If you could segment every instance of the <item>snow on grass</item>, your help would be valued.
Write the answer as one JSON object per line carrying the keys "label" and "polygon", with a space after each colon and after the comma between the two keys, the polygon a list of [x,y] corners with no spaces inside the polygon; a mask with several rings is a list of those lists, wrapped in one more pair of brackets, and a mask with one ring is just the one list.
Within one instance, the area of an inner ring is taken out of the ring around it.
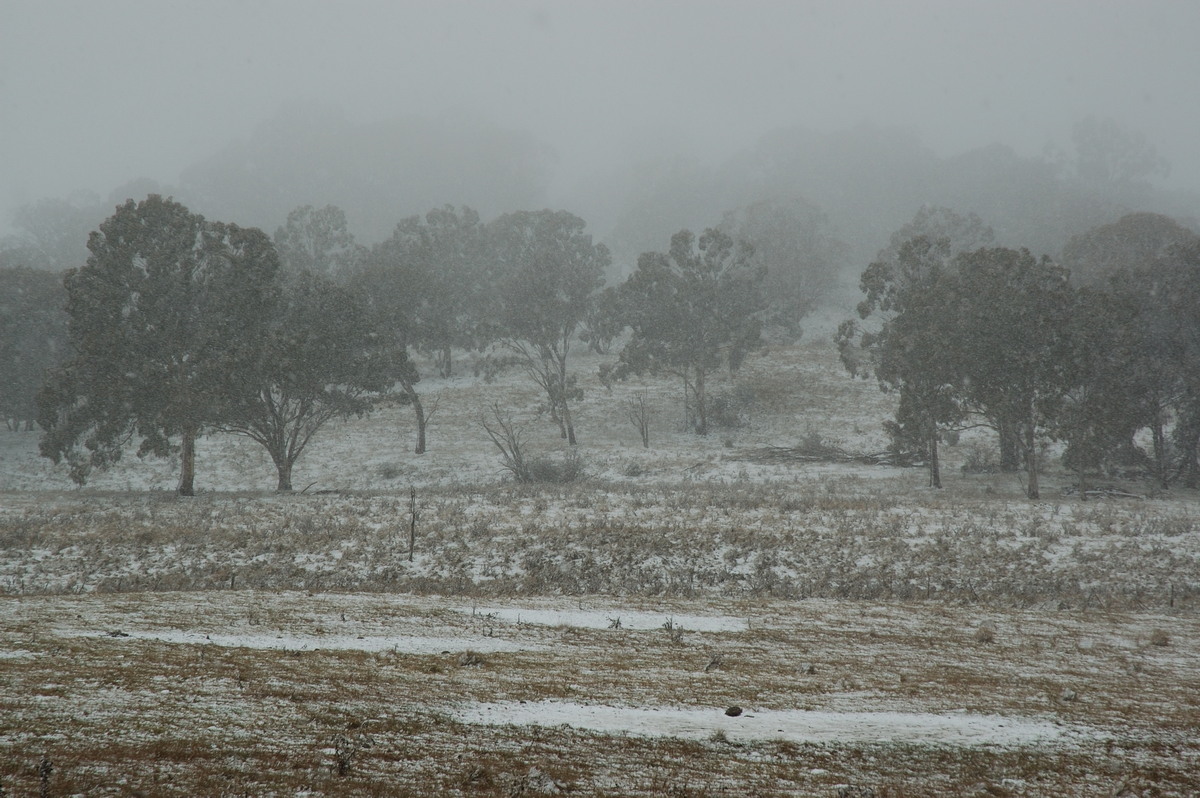
{"label": "snow on grass", "polygon": [[259,633],[218,634],[169,629],[165,630],[107,633],[79,633],[83,636],[163,642],[167,643],[287,651],[334,651],[393,652],[403,654],[432,654],[471,651],[491,653],[536,650],[544,647],[533,644],[526,644],[484,636],[428,636],[306,635]]}
{"label": "snow on grass", "polygon": [[887,712],[837,712],[790,710],[745,710],[736,717],[727,716],[723,708],[692,708],[670,707],[639,708],[581,704],[558,701],[484,703],[462,707],[455,716],[463,722],[488,725],[567,726],[604,733],[706,739],[719,735],[733,742],[779,740],[797,743],[895,743],[964,746],[996,745],[1018,746],[1098,736],[1093,732],[1052,722],[963,712],[950,714]]}
{"label": "snow on grass", "polygon": [[527,607],[495,606],[470,607],[456,607],[456,611],[470,614],[484,619],[519,625],[525,623],[556,627],[566,627],[596,629],[612,629],[617,628],[635,630],[668,629],[681,629],[698,632],[730,632],[743,631],[748,628],[748,620],[726,616],[681,615],[636,611],[615,606],[605,610],[559,609],[539,609]]}

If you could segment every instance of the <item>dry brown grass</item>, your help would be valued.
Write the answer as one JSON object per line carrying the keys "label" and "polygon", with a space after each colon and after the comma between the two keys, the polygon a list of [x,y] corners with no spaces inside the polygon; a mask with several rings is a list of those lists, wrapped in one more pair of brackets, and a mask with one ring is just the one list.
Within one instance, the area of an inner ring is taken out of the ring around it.
{"label": "dry brown grass", "polygon": [[[36,765],[44,752],[54,764],[53,794],[119,795],[142,794],[506,795],[535,769],[583,795],[743,794],[832,794],[836,784],[864,785],[891,794],[977,794],[984,784],[1032,795],[1109,795],[1121,782],[1153,788],[1158,795],[1190,795],[1198,788],[1195,718],[1200,716],[1200,630],[1194,620],[1161,616],[1152,622],[1173,637],[1169,649],[1141,643],[1148,619],[1140,614],[989,610],[983,620],[1007,632],[988,646],[963,645],[961,630],[980,621],[978,608],[922,604],[751,601],[657,602],[640,605],[667,616],[719,612],[752,619],[749,631],[721,633],[616,630],[495,624],[491,633],[541,649],[483,655],[464,668],[461,655],[325,650],[284,651],[111,637],[105,631],[149,632],[172,629],[367,634],[398,628],[413,634],[479,632],[481,619],[440,610],[443,600],[236,591],[219,595],[160,594],[6,599],[0,636],[21,655],[0,660],[5,679],[0,680],[0,784],[15,795],[36,793]],[[719,714],[724,708],[954,712],[1054,718],[1103,733],[1091,741],[1009,748],[940,748],[899,743],[813,744],[623,737],[563,728],[469,726],[453,720],[451,710],[465,701],[540,701],[549,699],[627,706],[707,706]],[[715,649],[723,667],[705,672]]]}
{"label": "dry brown grass", "polygon": [[[518,380],[445,386],[428,456],[418,462],[393,452],[355,468],[368,445],[407,449],[407,408],[341,426],[304,463],[323,487],[356,486],[355,490],[284,497],[240,489],[271,471],[253,449],[205,443],[206,464],[236,487],[184,501],[164,492],[113,490],[144,468],[171,469],[132,461],[100,481],[104,490],[0,493],[0,787],[15,796],[39,793],[38,762],[49,758],[51,795],[513,795],[536,788],[539,774],[578,795],[836,795],[843,788],[865,795],[1194,795],[1200,793],[1196,720],[1200,715],[1200,527],[1191,500],[1026,501],[1011,476],[963,476],[956,470],[970,448],[946,449],[947,490],[928,491],[918,471],[753,462],[744,455],[766,445],[794,443],[810,428],[848,450],[877,451],[891,398],[840,373],[828,342],[809,341],[750,359],[738,376],[716,375],[712,390],[745,398],[749,425],[703,441],[678,431],[677,386],[664,380],[602,389],[584,357],[578,421],[589,478],[581,484],[524,486],[503,483],[487,441],[462,436],[489,399],[499,398],[530,425],[537,453],[562,451],[551,429],[530,410],[535,396]],[[970,748],[889,742],[824,744],[626,736],[563,728],[473,726],[454,719],[465,702],[548,700],[614,705],[836,711],[968,712],[1056,720],[1100,735],[1065,744]],[[721,613],[750,620],[746,631],[515,626],[449,610],[484,601],[560,608],[601,601],[613,617],[642,609],[676,617]],[[474,649],[440,653],[223,647],[202,640],[222,633],[273,636],[474,635]],[[621,399],[644,390],[658,409],[649,453],[623,415]],[[407,563],[408,484],[417,485],[420,513],[415,562]],[[182,630],[201,635],[180,644],[146,639]],[[496,638],[525,646],[509,652],[483,648]]]}

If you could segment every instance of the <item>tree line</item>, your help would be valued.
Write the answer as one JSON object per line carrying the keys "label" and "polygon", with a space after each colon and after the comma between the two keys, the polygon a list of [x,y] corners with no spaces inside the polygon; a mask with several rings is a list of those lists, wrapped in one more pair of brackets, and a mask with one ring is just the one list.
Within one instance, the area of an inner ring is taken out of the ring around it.
{"label": "tree line", "polygon": [[[1200,483],[1200,237],[1167,218],[1153,214],[1133,214],[1074,238],[1065,249],[1061,264],[1023,250],[991,246],[992,232],[978,218],[927,207],[862,274],[859,319],[843,323],[837,337],[843,362],[852,373],[875,376],[882,388],[898,393],[896,417],[887,424],[896,456],[926,463],[932,487],[940,487],[939,445],[972,425],[996,431],[1002,470],[1023,471],[1028,497],[1038,498],[1040,460],[1048,442],[1062,442],[1064,463],[1077,474],[1085,497],[1088,475],[1133,469],[1149,472],[1165,488],[1179,479],[1192,488]],[[1140,432],[1149,436],[1149,454],[1136,442]]]}
{"label": "tree line", "polygon": [[[10,426],[35,417],[42,430],[41,451],[82,483],[93,469],[106,468],[136,439],[139,454],[181,453],[180,493],[193,493],[195,441],[208,432],[248,436],[269,451],[282,491],[291,490],[293,467],[317,432],[331,420],[369,412],[384,402],[404,402],[416,416],[416,453],[426,451],[428,418],[415,355],[427,357],[441,377],[455,374],[455,353],[488,350],[490,367],[521,367],[542,394],[542,409],[570,445],[578,441],[573,409],[582,396],[571,354],[580,345],[616,358],[601,369],[602,381],[653,372],[680,379],[689,426],[702,435],[711,427],[707,383],[716,369],[734,369],[764,341],[764,328],[792,336],[831,280],[837,242],[814,230],[812,208],[804,202],[766,201],[739,209],[699,235],[680,230],[663,251],[643,252],[628,279],[606,287],[611,258],[578,217],[564,211],[518,211],[484,222],[471,208],[446,206],[399,221],[389,238],[369,248],[356,243],[340,208],[297,207],[274,234],[209,220],[154,193],[141,202],[126,201],[89,236],[87,263],[60,276],[25,268],[0,268],[0,354],[8,376],[0,401]],[[898,394],[896,417],[887,424],[899,460],[927,463],[933,485],[940,485],[939,445],[972,425],[996,430],[1002,469],[1024,471],[1030,496],[1038,494],[1039,459],[1048,441],[1065,441],[1067,464],[1083,476],[1107,469],[1143,465],[1162,483],[1199,481],[1200,387],[1191,367],[1200,341],[1196,235],[1163,216],[1136,214],[1073,239],[1059,263],[993,244],[993,232],[976,217],[924,207],[862,274],[860,320],[843,324],[836,339],[846,366]],[[1143,456],[1134,438],[1146,429],[1153,445]]]}
{"label": "tree line", "polygon": [[[789,314],[783,302],[768,303],[759,288],[768,275],[781,284],[795,283],[792,312],[798,319],[816,300],[806,289],[829,264],[794,259],[773,266],[740,238],[714,228],[697,237],[684,230],[673,238],[668,252],[643,254],[634,275],[617,287],[604,287],[611,260],[606,246],[593,241],[583,220],[565,211],[518,211],[485,223],[470,208],[445,207],[399,222],[389,238],[370,248],[357,244],[338,208],[297,207],[272,239],[260,230],[206,219],[169,198],[151,194],[139,203],[128,199],[88,237],[86,264],[57,276],[24,268],[0,270],[12,286],[0,316],[23,332],[3,339],[31,365],[19,397],[5,398],[5,414],[38,420],[42,455],[69,464],[71,477],[82,484],[93,470],[110,467],[135,440],[139,455],[181,454],[180,494],[195,493],[195,442],[209,432],[243,435],[265,447],[278,471],[278,490],[291,491],[293,467],[317,432],[331,420],[369,412],[383,402],[406,402],[416,415],[416,453],[425,452],[427,419],[414,354],[427,356],[443,378],[455,373],[454,352],[490,349],[495,365],[520,367],[542,391],[544,409],[570,445],[578,442],[572,407],[583,395],[571,365],[571,350],[580,345],[607,352],[627,329],[612,377],[665,370],[681,376],[698,412],[697,432],[706,432],[704,376],[723,364],[734,367],[758,343],[765,313]],[[40,327],[26,310],[36,306],[44,318]]]}

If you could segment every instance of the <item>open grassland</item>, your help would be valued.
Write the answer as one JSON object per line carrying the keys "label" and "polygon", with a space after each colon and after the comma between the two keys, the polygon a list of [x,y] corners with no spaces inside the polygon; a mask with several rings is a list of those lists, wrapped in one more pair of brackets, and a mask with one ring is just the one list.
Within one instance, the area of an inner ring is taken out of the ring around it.
{"label": "open grassland", "polygon": [[[535,455],[561,459],[565,450],[519,374],[488,382],[468,375],[424,385],[435,412],[428,455],[410,456],[411,418],[403,406],[342,424],[317,439],[295,473],[302,494],[277,497],[268,460],[244,441],[207,438],[198,457],[200,496],[184,500],[171,495],[172,463],[129,459],[82,491],[70,487],[62,470],[37,459],[34,436],[0,436],[0,784],[9,795],[605,795],[1005,795],[1200,795],[1200,510],[1191,493],[1153,494],[1138,482],[1118,485],[1127,496],[1085,502],[1062,491],[1072,480],[1051,466],[1043,502],[1025,501],[1015,476],[962,474],[956,467],[978,453],[979,436],[947,450],[947,489],[929,491],[921,471],[778,457],[779,450],[815,438],[850,452],[878,452],[891,398],[840,373],[825,341],[772,351],[714,387],[737,407],[742,422],[701,439],[679,430],[678,387],[663,381],[601,388],[591,356],[579,367],[586,394],[577,414],[585,479],[571,484],[520,486],[507,482],[477,420],[494,400],[511,409]],[[650,394],[656,413],[650,449],[643,449],[621,405],[637,389]]]}
{"label": "open grassland", "polygon": [[[1114,795],[1123,785],[1136,795],[1195,795],[1200,762],[1195,723],[1200,711],[1200,650],[1195,619],[1168,614],[998,609],[925,602],[615,599],[506,599],[480,609],[467,599],[242,591],[8,598],[4,601],[1,778],[14,795],[35,794],[40,757],[53,763],[52,794],[119,795],[507,795],[553,788],[585,795],[837,795],[841,784],[870,788],[878,795]],[[502,725],[479,722],[479,706],[575,708],[575,725]],[[519,616],[580,609],[608,617],[613,627],[532,624]],[[1013,728],[1012,736],[979,742],[939,733],[936,727],[955,720]],[[630,733],[601,733],[588,727],[588,706],[624,709]],[[652,716],[693,709],[692,733],[666,733]],[[625,629],[615,621],[633,611],[664,618],[659,627]],[[745,622],[719,632],[704,628],[713,617]],[[827,738],[805,732],[844,718]],[[908,718],[906,728],[891,728],[896,712]],[[742,706],[744,716],[728,719],[722,710]]]}

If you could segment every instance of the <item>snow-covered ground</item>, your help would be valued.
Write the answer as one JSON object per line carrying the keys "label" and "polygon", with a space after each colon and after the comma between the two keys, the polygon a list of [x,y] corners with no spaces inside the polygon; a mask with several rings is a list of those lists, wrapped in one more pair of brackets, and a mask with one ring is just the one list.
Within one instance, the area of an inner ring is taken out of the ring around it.
{"label": "snow-covered ground", "polygon": [[[295,473],[296,495],[279,496],[266,453],[244,440],[210,436],[200,443],[196,498],[174,497],[175,463],[130,457],[80,490],[37,452],[35,434],[0,434],[0,787],[15,796],[39,792],[41,756],[52,763],[50,794],[118,795],[527,794],[557,790],[604,795],[911,795],[1192,795],[1200,793],[1200,522],[1195,495],[1124,484],[1128,496],[1085,502],[1062,491],[1072,480],[1050,462],[1042,501],[1029,502],[1011,475],[964,475],[958,468],[983,433],[945,450],[945,490],[929,490],[921,471],[790,459],[776,450],[816,437],[850,452],[880,452],[891,398],[842,374],[827,342],[818,339],[753,358],[738,375],[714,378],[711,390],[738,400],[746,423],[700,438],[680,430],[678,386],[659,379],[604,388],[596,378],[598,355],[577,361],[585,396],[576,413],[586,480],[568,485],[514,486],[477,421],[497,401],[524,427],[534,457],[563,458],[567,449],[537,410],[539,396],[516,371],[489,383],[469,373],[421,384],[434,415],[427,455],[411,455],[413,420],[404,406],[341,423],[318,435]],[[648,450],[624,415],[623,402],[639,389],[650,393],[656,412]],[[418,501],[410,558],[410,489]]]}

